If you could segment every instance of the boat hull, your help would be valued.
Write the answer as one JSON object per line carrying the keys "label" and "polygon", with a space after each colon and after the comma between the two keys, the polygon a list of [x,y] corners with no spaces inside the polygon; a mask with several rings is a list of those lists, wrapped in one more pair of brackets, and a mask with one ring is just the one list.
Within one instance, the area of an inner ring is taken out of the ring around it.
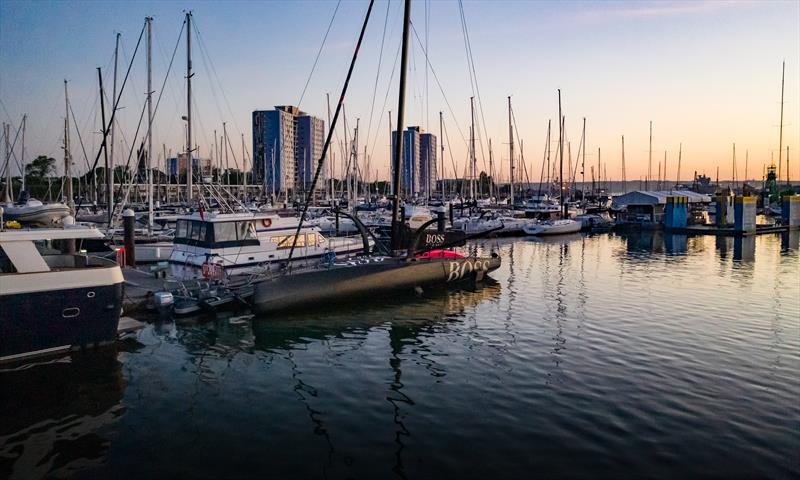
{"label": "boat hull", "polygon": [[496,256],[491,257],[480,257],[406,260],[391,258],[367,260],[359,264],[344,265],[292,274],[283,275],[260,282],[256,286],[253,301],[254,310],[260,314],[291,309],[297,307],[324,306],[331,302],[340,301],[399,289],[449,284],[469,279],[482,280],[486,274],[500,267],[500,258]]}
{"label": "boat hull", "polygon": [[0,295],[0,363],[66,350],[77,347],[84,348],[116,340],[123,295],[123,282],[113,284],[56,290],[38,291]]}
{"label": "boat hull", "polygon": [[539,235],[537,236],[554,235],[567,234],[579,232],[582,227],[581,222],[573,221],[554,224],[536,224],[524,227],[525,233],[529,235]]}

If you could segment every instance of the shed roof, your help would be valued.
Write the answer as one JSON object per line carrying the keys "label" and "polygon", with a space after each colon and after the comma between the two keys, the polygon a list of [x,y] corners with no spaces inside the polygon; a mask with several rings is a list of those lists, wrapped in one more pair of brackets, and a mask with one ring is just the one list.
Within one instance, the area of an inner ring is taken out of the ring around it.
{"label": "shed roof", "polygon": [[683,190],[665,191],[634,191],[615,197],[613,203],[618,206],[637,205],[647,205],[666,204],[667,198],[671,196],[683,196],[688,198],[688,203],[711,203],[711,198],[707,195]]}

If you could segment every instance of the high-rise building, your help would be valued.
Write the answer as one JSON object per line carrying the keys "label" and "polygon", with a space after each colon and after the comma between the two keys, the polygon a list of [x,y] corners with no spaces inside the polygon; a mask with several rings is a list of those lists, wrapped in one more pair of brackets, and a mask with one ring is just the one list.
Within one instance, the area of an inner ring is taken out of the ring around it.
{"label": "high-rise building", "polygon": [[[322,153],[322,149],[324,145],[325,125],[324,120],[308,115],[296,116],[296,154],[297,160],[296,164],[297,180],[296,186],[301,190],[305,191],[309,189],[313,180],[314,175],[317,163]],[[325,185],[324,181],[327,177],[325,174],[327,169],[323,169],[318,186],[321,187]]]}
{"label": "high-rise building", "polygon": [[[403,148],[400,166],[401,186],[400,191],[401,195],[411,198],[419,193],[420,179],[419,175],[420,143],[420,128],[416,126],[409,126],[403,133]],[[392,133],[392,175],[394,174],[395,154],[395,148],[397,137],[397,130]]]}
{"label": "high-rise building", "polygon": [[421,133],[420,138],[420,193],[428,196],[434,193],[436,186],[438,158],[437,137],[430,133]]}
{"label": "high-rise building", "polygon": [[[403,153],[400,170],[401,174],[401,193],[407,197],[426,195],[435,191],[437,166],[437,137],[429,133],[422,133],[419,126],[410,126],[403,133]],[[398,133],[394,131],[392,137],[392,173],[394,164],[395,143]]]}
{"label": "high-rise building", "polygon": [[255,171],[257,180],[262,184],[266,193],[279,192],[289,189],[294,189],[296,160],[295,151],[296,142],[295,127],[295,118],[300,111],[294,106],[276,106],[274,110],[253,111],[253,167]]}

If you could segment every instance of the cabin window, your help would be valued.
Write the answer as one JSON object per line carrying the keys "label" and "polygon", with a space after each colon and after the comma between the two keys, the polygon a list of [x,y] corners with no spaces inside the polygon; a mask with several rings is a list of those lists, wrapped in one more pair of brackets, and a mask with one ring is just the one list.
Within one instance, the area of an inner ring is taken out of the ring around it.
{"label": "cabin window", "polygon": [[232,222],[225,222],[223,223],[213,223],[213,230],[214,231],[213,240],[215,242],[231,242],[237,240],[237,227],[236,223]]}
{"label": "cabin window", "polygon": [[248,221],[249,222],[237,222],[238,230],[238,240],[252,240],[257,239],[255,231],[255,227],[253,223]]}
{"label": "cabin window", "polygon": [[[282,235],[280,236],[274,236],[270,238],[270,242],[277,244],[277,249],[291,249],[294,237],[294,235]],[[306,238],[305,234],[299,234],[297,238],[296,248],[301,248],[306,246]]]}
{"label": "cabin window", "polygon": [[177,225],[177,227],[175,237],[178,238],[187,238],[188,234],[188,224],[189,222],[185,220],[178,220]]}
{"label": "cabin window", "polygon": [[317,234],[315,233],[310,233],[308,234],[307,235],[307,244],[310,246],[316,246],[318,243],[317,238]]}
{"label": "cabin window", "polygon": [[199,233],[197,237],[195,238],[198,242],[202,243],[206,241],[206,237],[207,225],[205,222],[198,222],[199,224]]}
{"label": "cabin window", "polygon": [[191,232],[190,239],[195,241],[200,240],[200,229],[201,223],[199,222],[191,222]]}

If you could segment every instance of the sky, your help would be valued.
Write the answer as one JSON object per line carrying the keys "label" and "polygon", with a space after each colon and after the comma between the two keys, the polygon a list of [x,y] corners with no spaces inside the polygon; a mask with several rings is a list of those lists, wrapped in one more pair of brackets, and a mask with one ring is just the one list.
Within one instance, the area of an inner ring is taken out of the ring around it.
{"label": "sky", "polygon": [[[650,121],[653,125],[652,178],[666,158],[666,178],[675,179],[681,151],[681,179],[691,179],[693,172],[733,179],[733,148],[736,144],[737,178],[747,178],[760,180],[765,165],[778,161],[782,61],[786,61],[783,145],[789,147],[791,179],[800,180],[800,1],[699,1],[689,2],[463,1],[463,16],[469,41],[465,42],[458,0],[415,0],[413,6],[405,125],[417,125],[439,136],[439,111],[444,121],[445,177],[462,176],[467,162],[471,96],[475,96],[479,170],[488,170],[488,139],[492,140],[496,177],[507,182],[509,169],[507,96],[511,96],[516,126],[516,156],[522,150],[528,180],[540,180],[549,119],[553,121],[552,150],[555,155],[558,110],[557,91],[561,89],[566,139],[577,162],[584,117],[586,121],[586,179],[599,159],[609,179],[621,179],[621,136],[625,137],[626,179],[637,180],[648,174]],[[70,135],[75,166],[81,172],[95,159],[101,141],[97,67],[102,69],[107,97],[111,97],[115,33],[121,33],[118,80],[121,84],[147,15],[153,17],[153,98],[161,97],[154,119],[153,143],[160,159],[185,148],[185,35],[179,36],[187,9],[193,11],[193,132],[202,156],[208,156],[225,123],[230,141],[229,164],[242,164],[242,135],[247,153],[251,150],[251,111],[289,104],[326,119],[326,93],[335,107],[366,11],[368,1],[207,1],[105,2],[3,0],[0,9],[0,118],[13,125],[12,137],[26,113],[25,160],[43,154],[62,159],[65,78],[75,119]],[[402,23],[402,1],[376,1],[345,102],[346,121],[351,134],[358,118],[361,150],[367,147],[372,177],[389,178],[389,110],[396,125],[399,51]],[[143,39],[120,101],[115,161],[123,164],[145,133],[146,123],[135,133],[146,95],[145,43]],[[334,140],[335,172],[341,171],[342,122]],[[166,71],[174,50],[176,54],[169,76]]]}

